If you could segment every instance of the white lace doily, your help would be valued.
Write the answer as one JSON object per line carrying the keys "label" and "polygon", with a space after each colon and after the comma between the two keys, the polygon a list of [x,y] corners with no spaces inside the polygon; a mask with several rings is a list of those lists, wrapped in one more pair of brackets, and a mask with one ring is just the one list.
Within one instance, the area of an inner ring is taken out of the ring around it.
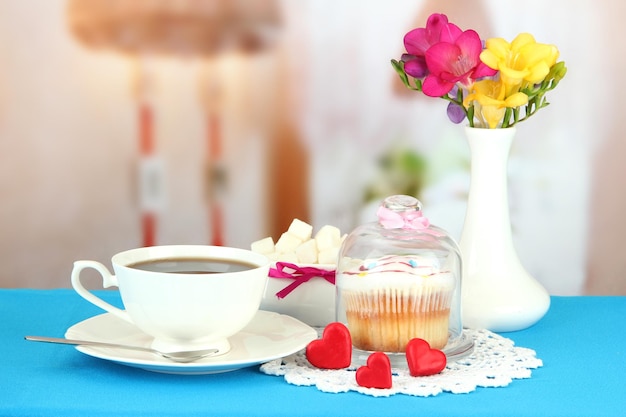
{"label": "white lace doily", "polygon": [[321,391],[331,393],[354,391],[373,396],[387,396],[402,394],[425,397],[437,395],[444,391],[456,394],[473,392],[477,387],[503,387],[509,385],[513,379],[531,378],[531,370],[543,366],[542,360],[537,358],[534,350],[515,346],[513,341],[486,330],[465,330],[467,337],[472,337],[475,342],[473,353],[455,362],[449,363],[440,374],[423,377],[412,377],[407,369],[392,369],[392,387],[388,389],[377,389],[360,387],[356,382],[356,368],[349,368],[338,370],[327,370],[315,368],[307,361],[304,350],[290,356],[263,364],[259,369],[267,375],[284,376],[286,383],[302,386],[315,386]]}

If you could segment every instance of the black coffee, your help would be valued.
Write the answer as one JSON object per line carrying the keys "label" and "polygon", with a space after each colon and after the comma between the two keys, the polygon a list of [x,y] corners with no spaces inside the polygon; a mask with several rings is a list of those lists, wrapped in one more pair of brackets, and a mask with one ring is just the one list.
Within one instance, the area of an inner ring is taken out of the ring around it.
{"label": "black coffee", "polygon": [[220,259],[200,258],[168,258],[166,259],[156,259],[143,261],[128,265],[131,268],[155,272],[194,274],[210,274],[215,273],[238,272],[258,267],[253,264],[241,261]]}

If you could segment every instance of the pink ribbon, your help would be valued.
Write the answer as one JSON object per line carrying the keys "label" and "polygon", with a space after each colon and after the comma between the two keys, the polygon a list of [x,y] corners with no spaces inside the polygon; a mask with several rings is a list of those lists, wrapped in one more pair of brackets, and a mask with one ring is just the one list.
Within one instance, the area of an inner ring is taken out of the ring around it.
{"label": "pink ribbon", "polygon": [[326,270],[313,267],[302,267],[291,263],[281,262],[276,262],[276,268],[270,268],[269,273],[269,277],[276,278],[281,278],[294,279],[294,281],[280,291],[275,294],[280,299],[285,297],[299,286],[304,283],[308,282],[311,278],[318,277],[324,278],[325,280],[334,285],[335,283],[335,270]]}
{"label": "pink ribbon", "polygon": [[415,210],[400,212],[393,211],[381,205],[377,211],[377,215],[380,223],[385,229],[400,229],[398,228],[416,230],[428,228],[430,224],[428,219],[422,215],[422,211]]}

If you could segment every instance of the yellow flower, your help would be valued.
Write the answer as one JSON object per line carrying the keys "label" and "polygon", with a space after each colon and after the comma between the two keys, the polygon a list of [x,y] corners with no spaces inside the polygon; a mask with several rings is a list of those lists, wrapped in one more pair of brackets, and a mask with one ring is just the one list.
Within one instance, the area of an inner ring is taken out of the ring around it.
{"label": "yellow flower", "polygon": [[507,94],[511,95],[514,91],[543,81],[556,61],[559,55],[558,49],[552,45],[537,43],[532,35],[527,33],[521,33],[510,43],[501,38],[491,38],[486,41],[486,49],[482,51],[480,58],[490,68],[499,70],[502,81],[506,85]]}
{"label": "yellow flower", "polygon": [[467,108],[476,103],[475,108],[475,114],[485,125],[485,123],[491,128],[497,128],[501,122],[505,114],[506,108],[514,108],[522,106],[528,103],[528,96],[521,92],[516,92],[508,96],[506,94],[507,85],[501,80],[496,80],[486,79],[476,82],[472,87],[470,93],[464,100],[463,104]]}

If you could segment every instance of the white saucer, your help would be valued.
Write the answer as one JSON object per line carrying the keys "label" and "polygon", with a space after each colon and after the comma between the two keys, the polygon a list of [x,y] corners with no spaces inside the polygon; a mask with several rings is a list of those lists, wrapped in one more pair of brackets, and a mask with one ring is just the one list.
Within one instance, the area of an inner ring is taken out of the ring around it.
{"label": "white saucer", "polygon": [[[79,346],[76,349],[85,354],[117,363],[150,371],[177,374],[208,374],[232,371],[256,365],[287,356],[304,348],[308,343],[317,338],[316,330],[292,317],[271,312],[259,311],[250,323],[240,332],[230,338],[231,350],[223,355],[205,358],[191,363],[176,363],[149,353],[122,349]],[[153,339],[132,325],[106,312],[78,323],[68,329],[65,338],[102,341],[149,347]]]}

